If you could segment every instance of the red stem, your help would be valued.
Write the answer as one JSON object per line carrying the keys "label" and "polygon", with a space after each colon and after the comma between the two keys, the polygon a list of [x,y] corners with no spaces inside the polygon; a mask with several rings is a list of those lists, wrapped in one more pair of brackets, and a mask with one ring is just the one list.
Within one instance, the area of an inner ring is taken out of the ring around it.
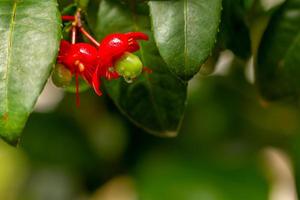
{"label": "red stem", "polygon": [[92,43],[98,47],[100,46],[100,43],[92,36],[86,31],[84,27],[82,27],[81,20],[81,16],[79,11],[78,13],[77,11],[76,16],[62,16],[62,19],[66,21],[73,21],[72,30],[72,44],[75,44],[76,42],[76,35],[77,29],[75,28],[78,28],[81,33],[89,39]]}
{"label": "red stem", "polygon": [[70,16],[64,15],[66,16],[62,16],[62,20],[65,21],[74,21],[75,19],[75,17],[74,16]]}
{"label": "red stem", "polygon": [[100,46],[99,42],[88,33],[83,27],[79,27],[80,32],[88,38],[92,43],[98,47]]}

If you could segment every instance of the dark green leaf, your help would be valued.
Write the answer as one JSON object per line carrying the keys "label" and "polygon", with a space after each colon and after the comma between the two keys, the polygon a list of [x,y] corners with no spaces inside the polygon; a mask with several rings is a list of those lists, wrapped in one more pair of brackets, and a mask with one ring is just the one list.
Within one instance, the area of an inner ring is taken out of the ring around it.
{"label": "dark green leaf", "polygon": [[89,27],[96,27],[97,25],[97,18],[100,2],[102,0],[90,0],[88,5],[87,8],[88,15],[87,16],[87,20]]}
{"label": "dark green leaf", "polygon": [[211,53],[215,43],[218,30],[218,26],[220,21],[221,7],[221,0],[180,0],[176,1],[151,1],[149,2],[155,39],[156,39],[157,45],[162,56],[168,65],[170,70],[176,74],[176,75],[184,80],[189,80],[197,73],[204,62]]}
{"label": "dark green leaf", "polygon": [[62,12],[67,6],[68,8],[69,4],[73,3],[73,1],[67,0],[57,0],[57,1],[59,5],[59,8]]}
{"label": "dark green leaf", "polygon": [[299,69],[300,62],[300,58],[299,54],[300,50],[300,0],[288,0],[281,9],[276,12],[272,18],[263,37],[258,53],[257,58],[256,75],[259,88],[264,96],[269,99],[277,99],[282,97],[295,96],[299,96],[300,88],[300,67]]}
{"label": "dark green leaf", "polygon": [[219,41],[223,47],[231,50],[238,56],[244,59],[250,58],[251,52],[251,48],[250,33],[246,23],[247,9],[245,0],[224,0],[222,4],[223,4],[222,20],[221,23],[220,28]]}
{"label": "dark green leaf", "polygon": [[[166,65],[160,56],[153,40],[152,34],[150,30],[150,22],[148,14],[144,9],[137,9],[133,3],[129,6],[124,6],[115,2],[102,1],[98,15],[98,20],[97,33],[102,39],[105,35],[114,32],[141,31],[147,33],[151,39],[147,42],[141,42],[141,49],[138,54],[144,65],[152,69],[154,73],[150,74],[145,73],[131,84],[126,83],[123,79],[104,82],[107,91],[118,107],[129,119],[139,126],[151,133],[163,136],[176,136],[185,108],[187,85],[173,75],[166,69]],[[145,13],[144,16],[140,13]]]}
{"label": "dark green leaf", "polygon": [[45,83],[48,78],[57,53],[60,36],[60,18],[57,8],[57,4],[55,0],[39,1],[41,0],[25,0],[21,1],[17,0],[0,0],[0,64],[0,136],[11,143],[16,142],[24,126],[26,121],[34,106],[37,99],[43,88]]}

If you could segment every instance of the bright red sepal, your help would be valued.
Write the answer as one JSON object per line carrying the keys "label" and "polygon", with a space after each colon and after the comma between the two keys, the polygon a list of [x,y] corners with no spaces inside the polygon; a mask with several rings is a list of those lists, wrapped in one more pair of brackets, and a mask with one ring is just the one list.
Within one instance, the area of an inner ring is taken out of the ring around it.
{"label": "bright red sepal", "polygon": [[99,60],[97,68],[93,76],[92,85],[94,89],[98,95],[97,91],[99,91],[100,83],[100,77],[104,77],[109,80],[119,78],[119,74],[115,71],[113,67],[115,62],[123,56],[125,52],[133,52],[137,51],[141,48],[136,40],[148,40],[149,38],[147,35],[141,32],[131,32],[127,33],[117,33],[111,34],[107,36],[102,40],[98,49],[98,58]]}
{"label": "bright red sepal", "polygon": [[71,45],[68,41],[64,40],[61,40],[60,45],[59,53],[58,55],[57,62],[61,64],[62,64],[64,59],[68,52],[71,46]]}
{"label": "bright red sepal", "polygon": [[98,49],[98,56],[103,59],[103,58],[107,58],[108,60],[115,61],[121,57],[122,57],[125,52],[131,52],[131,53],[139,50],[140,48],[139,44],[138,44],[137,40],[147,40],[149,39],[147,35],[143,33],[139,32],[131,32],[127,33],[123,33],[125,34],[119,33],[111,34],[107,36],[101,41],[100,46]]}
{"label": "bright red sepal", "polygon": [[[98,50],[93,46],[89,44],[84,43],[80,43],[72,44],[65,40],[61,40],[61,44],[58,59],[58,63],[64,64],[71,72],[77,76],[80,75],[93,87],[96,93],[100,96],[102,95],[100,88],[101,77],[104,77],[109,80],[119,78],[119,74],[114,70],[114,66],[115,62],[123,56],[125,52],[130,52],[132,53],[141,49],[137,41],[138,40],[147,40],[149,39],[147,35],[141,32],[130,32],[128,33],[119,33],[111,34],[107,36],[101,41],[100,46]],[[82,64],[80,68],[80,64]]]}
{"label": "bright red sepal", "polygon": [[148,35],[145,34],[141,32],[130,32],[126,33],[117,33],[111,34],[107,36],[101,41],[100,46],[98,49],[98,55],[99,61],[98,66],[99,70],[97,70],[97,76],[102,76],[106,77],[107,80],[119,78],[119,74],[118,73],[114,71],[113,67],[115,62],[123,56],[125,52],[130,52],[132,53],[137,51],[140,49],[140,45],[138,44],[137,40],[147,40],[149,39]]}
{"label": "bright red sepal", "polygon": [[[73,74],[82,76],[90,85],[93,85],[93,76],[96,70],[98,64],[96,63],[98,62],[97,49],[93,46],[89,44],[85,43],[81,43],[71,44],[67,41],[66,40],[62,40],[61,42],[59,54],[58,59],[58,63],[60,63],[66,66],[71,72]],[[98,88],[94,88],[96,93],[99,95],[103,94],[101,92],[98,86]]]}

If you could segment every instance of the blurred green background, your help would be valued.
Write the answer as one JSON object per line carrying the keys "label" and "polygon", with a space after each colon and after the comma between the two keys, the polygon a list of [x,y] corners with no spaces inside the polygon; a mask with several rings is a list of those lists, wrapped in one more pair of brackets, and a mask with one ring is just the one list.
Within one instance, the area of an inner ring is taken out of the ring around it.
{"label": "blurred green background", "polygon": [[[239,61],[234,59],[227,66],[226,76],[219,74],[206,77],[198,76],[190,83],[188,104],[184,121],[179,136],[172,139],[159,138],[148,134],[132,125],[116,108],[107,97],[98,98],[90,89],[81,94],[81,107],[75,108],[75,95],[66,93],[61,102],[61,91],[50,84],[46,87],[47,98],[41,97],[37,105],[36,112],[31,116],[25,129],[18,148],[11,147],[0,141],[0,164],[0,199],[11,200],[15,199],[26,200],[65,200],[69,199],[114,200],[167,200],[235,200],[296,199],[294,177],[298,177],[297,168],[299,147],[300,113],[293,107],[284,103],[270,104],[260,99],[254,87],[246,79],[244,68]],[[227,52],[224,57],[233,56]],[[284,194],[284,199],[279,197]]]}
{"label": "blurred green background", "polygon": [[[91,90],[80,93],[81,105],[77,109],[74,94],[64,92],[49,82],[39,100],[34,113],[30,116],[17,149],[0,140],[0,200],[208,200],[298,200],[297,190],[300,177],[300,108],[289,99],[276,103],[271,103],[263,100],[253,82],[253,63],[241,60],[249,60],[251,53],[255,53],[262,33],[266,25],[270,13],[267,5],[265,14],[256,16],[249,22],[252,28],[249,34],[242,19],[245,11],[228,12],[233,1],[227,0],[223,4],[224,9],[217,51],[201,69],[201,74],[208,74],[215,70],[211,76],[198,75],[189,84],[188,103],[181,130],[178,137],[170,139],[155,137],[136,127],[121,114],[106,94],[100,98]],[[251,12],[252,0],[245,0]],[[232,37],[236,28],[242,34]],[[240,41],[245,42],[240,49]],[[252,45],[250,45],[250,35],[252,40]]]}

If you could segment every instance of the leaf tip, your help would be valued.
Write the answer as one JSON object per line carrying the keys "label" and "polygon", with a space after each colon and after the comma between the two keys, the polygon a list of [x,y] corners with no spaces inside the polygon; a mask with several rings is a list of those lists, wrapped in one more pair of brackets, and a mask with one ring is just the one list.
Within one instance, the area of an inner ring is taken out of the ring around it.
{"label": "leaf tip", "polygon": [[178,133],[177,131],[166,131],[164,132],[163,132],[159,135],[162,135],[162,137],[172,138],[177,137]]}
{"label": "leaf tip", "polygon": [[20,140],[20,137],[14,138],[2,136],[0,136],[0,142],[2,140],[3,141],[10,145],[14,146],[15,147],[19,144]]}

